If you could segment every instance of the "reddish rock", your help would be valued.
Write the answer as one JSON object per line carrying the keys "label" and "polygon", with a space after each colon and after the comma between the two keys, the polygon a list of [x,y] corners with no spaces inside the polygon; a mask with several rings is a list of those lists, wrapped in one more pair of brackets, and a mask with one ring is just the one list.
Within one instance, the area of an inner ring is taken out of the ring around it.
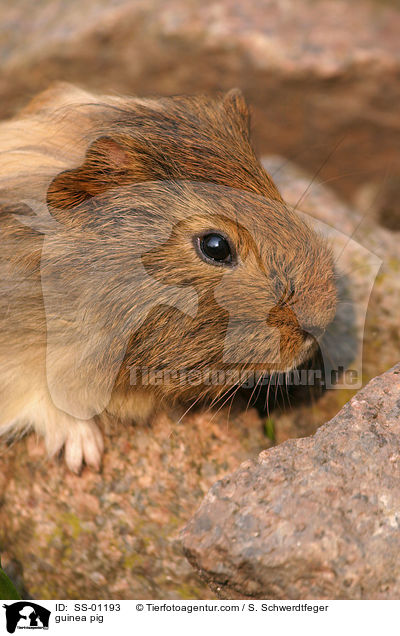
{"label": "reddish rock", "polygon": [[215,597],[199,578],[183,556],[176,542],[176,532],[189,518],[215,480],[232,470],[242,461],[260,451],[269,441],[264,435],[262,423],[254,410],[235,414],[228,425],[226,410],[214,417],[206,412],[189,416],[179,424],[176,417],[159,416],[151,427],[120,426],[112,435],[106,435],[106,448],[102,471],[97,474],[85,468],[80,477],[67,471],[63,461],[46,462],[42,445],[31,436],[9,447],[1,446],[0,469],[0,552],[6,570],[27,596],[40,599],[49,599],[210,598]]}
{"label": "reddish rock", "polygon": [[392,369],[373,380],[346,405],[337,416],[320,428],[313,437],[288,441],[259,455],[258,460],[244,462],[238,470],[214,485],[197,512],[182,533],[183,548],[190,562],[222,597],[281,599],[399,599],[400,590],[400,363]]}

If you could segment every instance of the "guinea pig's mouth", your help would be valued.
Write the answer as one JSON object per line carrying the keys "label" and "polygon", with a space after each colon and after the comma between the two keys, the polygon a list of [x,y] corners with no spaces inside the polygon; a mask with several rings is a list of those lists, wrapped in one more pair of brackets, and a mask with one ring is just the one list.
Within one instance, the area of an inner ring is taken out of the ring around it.
{"label": "guinea pig's mouth", "polygon": [[319,348],[319,342],[318,340],[325,331],[322,329],[314,334],[304,331],[302,333],[303,341],[296,354],[292,355],[292,359],[284,365],[280,372],[286,373],[295,369],[312,357]]}
{"label": "guinea pig's mouth", "polygon": [[308,359],[312,357],[319,347],[319,340],[324,332],[322,329],[318,330],[318,334],[305,333],[303,343],[296,362],[296,367]]}
{"label": "guinea pig's mouth", "polygon": [[258,377],[266,374],[287,373],[296,369],[308,360],[311,359],[319,348],[319,343],[317,339],[309,333],[304,338],[303,343],[294,351],[286,352],[282,351],[281,359],[281,363],[273,363],[265,365],[256,365],[252,371],[255,372]]}

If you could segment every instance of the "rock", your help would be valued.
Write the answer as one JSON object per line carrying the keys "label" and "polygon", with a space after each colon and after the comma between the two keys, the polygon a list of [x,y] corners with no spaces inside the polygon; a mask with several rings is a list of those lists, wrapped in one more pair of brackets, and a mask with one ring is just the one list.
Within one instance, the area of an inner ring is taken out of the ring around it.
{"label": "rock", "polygon": [[213,416],[206,412],[188,416],[180,423],[164,414],[150,427],[121,427],[106,439],[106,449],[102,472],[97,474],[85,468],[80,477],[66,471],[63,461],[45,461],[42,445],[31,436],[9,447],[1,446],[0,467],[0,549],[3,566],[27,598],[48,599],[61,598],[104,599],[157,598],[162,599],[211,598],[215,597],[198,577],[181,553],[175,538],[177,531],[189,518],[212,484],[219,478],[237,467],[240,462],[260,451],[269,441],[264,435],[260,419],[254,409],[245,413],[243,408],[227,422],[227,410]]}
{"label": "rock", "polygon": [[210,0],[189,2],[181,1],[84,0],[80,2],[41,0],[35,3],[25,0],[17,4],[3,3],[0,12],[2,35],[0,46],[0,117],[10,115],[31,96],[54,80],[67,80],[95,90],[142,94],[160,94],[213,92],[237,86],[243,89],[255,111],[254,132],[260,152],[277,153],[294,158],[312,173],[317,172],[350,199],[365,200],[366,210],[379,202],[379,209],[373,212],[386,224],[399,226],[398,183],[400,179],[400,129],[398,123],[400,52],[399,40],[400,12],[395,3],[357,0],[314,0],[262,0],[256,3]]}
{"label": "rock", "polygon": [[223,598],[306,599],[399,599],[400,592],[400,363],[388,372],[374,379],[362,390],[329,422],[320,428],[313,437],[288,441],[259,455],[258,460],[244,462],[238,470],[215,484],[181,535],[185,553],[192,564]]}

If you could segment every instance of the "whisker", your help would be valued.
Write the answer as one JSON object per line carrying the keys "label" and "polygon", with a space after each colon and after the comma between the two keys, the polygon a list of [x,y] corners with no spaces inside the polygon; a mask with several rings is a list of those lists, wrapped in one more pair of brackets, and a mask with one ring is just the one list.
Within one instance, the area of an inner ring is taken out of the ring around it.
{"label": "whisker", "polygon": [[[283,169],[289,164],[294,162],[302,155],[306,152],[304,147],[295,153],[288,155],[288,158],[283,161],[275,170],[270,172],[271,177],[273,178]],[[321,144],[314,144],[306,148],[308,152],[310,149],[318,150],[321,148]]]}
{"label": "whisker", "polygon": [[263,382],[266,376],[266,375],[264,372],[262,375],[262,380],[263,380],[260,384],[257,395],[255,399],[256,404],[260,396],[263,385]]}
{"label": "whisker", "polygon": [[371,210],[381,194],[383,190],[385,184],[388,178],[389,168],[387,165],[384,177],[383,177],[381,186],[375,195],[372,202],[367,208],[352,232],[334,263],[336,263],[346,248],[348,244],[355,234],[365,219],[369,211]]}
{"label": "whisker", "polygon": [[[289,391],[288,384],[288,373],[290,372],[285,372],[285,380],[286,392],[288,400],[289,408],[291,408],[291,404]],[[294,369],[297,370],[297,369],[298,368]]]}
{"label": "whisker", "polygon": [[[221,392],[217,394],[217,395],[211,402],[209,406],[209,410],[212,408],[222,399],[228,394],[228,392],[234,389],[236,385],[231,385],[226,388],[222,386]],[[242,370],[241,371],[245,373],[250,367],[249,363],[248,365],[244,365]],[[242,386],[243,384],[247,379],[246,375],[241,383],[239,383],[239,386]]]}
{"label": "whisker", "polygon": [[232,397],[229,407],[227,415],[226,425],[228,430],[230,417],[231,410],[234,400],[234,399],[237,394],[239,390],[242,386],[244,382],[243,380],[243,382],[238,384],[236,389],[233,394]]}
{"label": "whisker", "polygon": [[[229,400],[231,397],[232,396],[228,396],[228,397],[219,407],[214,413],[210,420],[211,423],[213,420],[223,407]],[[236,386],[236,390],[234,391],[233,398],[237,392],[242,385],[243,385],[246,380],[246,377],[242,382],[237,385]],[[225,394],[226,396],[226,391]]]}
{"label": "whisker", "polygon": [[267,414],[269,418],[269,395],[271,383],[273,377],[275,373],[273,370],[272,375],[269,376],[268,389],[267,387],[266,397],[264,403],[264,410],[267,410]]}
{"label": "whisker", "polygon": [[298,207],[304,199],[313,184],[320,173],[336,151],[340,145],[341,145],[345,138],[345,136],[339,140],[322,163],[319,168],[315,173],[306,189],[300,197],[294,207],[292,211],[296,211]]}
{"label": "whisker", "polygon": [[279,374],[277,374],[277,380],[275,384],[275,388],[274,403],[274,407],[276,407],[277,401],[277,397],[279,382]]}
{"label": "whisker", "polygon": [[253,396],[259,384],[262,379],[262,375],[260,375],[260,377],[258,381],[256,382],[255,387],[254,387],[246,406],[245,413],[247,413]]}
{"label": "whisker", "polygon": [[350,176],[359,175],[361,174],[368,175],[370,171],[363,169],[365,170],[359,170],[346,173],[320,181],[319,180],[317,185],[322,186],[328,183],[342,179]]}
{"label": "whisker", "polygon": [[188,408],[179,419],[177,422],[178,425],[183,419],[200,399],[204,396],[203,395],[201,392],[200,395],[192,402]]}
{"label": "whisker", "polygon": [[216,406],[228,393],[234,389],[234,386],[230,386],[227,388],[223,387],[219,393],[217,395],[211,402],[207,410],[210,410]]}

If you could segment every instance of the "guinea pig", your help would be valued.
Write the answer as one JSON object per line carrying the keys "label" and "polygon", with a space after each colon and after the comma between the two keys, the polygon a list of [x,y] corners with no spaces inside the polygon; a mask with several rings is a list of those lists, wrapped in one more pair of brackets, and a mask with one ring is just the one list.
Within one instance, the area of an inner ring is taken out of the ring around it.
{"label": "guinea pig", "polygon": [[[126,422],[147,422],[163,400],[169,402],[207,397],[215,400],[249,376],[291,370],[311,356],[317,340],[336,315],[337,295],[331,247],[298,214],[286,206],[272,180],[257,159],[250,143],[248,106],[238,89],[216,98],[183,96],[141,99],[130,97],[97,96],[62,83],[37,96],[17,117],[0,125],[0,229],[3,247],[0,256],[0,434],[12,436],[32,429],[43,436],[50,457],[63,450],[68,468],[79,473],[83,462],[98,470],[103,450],[102,424],[111,417]],[[155,372],[157,381],[148,382],[149,372]],[[218,382],[206,379],[215,371]]]}

